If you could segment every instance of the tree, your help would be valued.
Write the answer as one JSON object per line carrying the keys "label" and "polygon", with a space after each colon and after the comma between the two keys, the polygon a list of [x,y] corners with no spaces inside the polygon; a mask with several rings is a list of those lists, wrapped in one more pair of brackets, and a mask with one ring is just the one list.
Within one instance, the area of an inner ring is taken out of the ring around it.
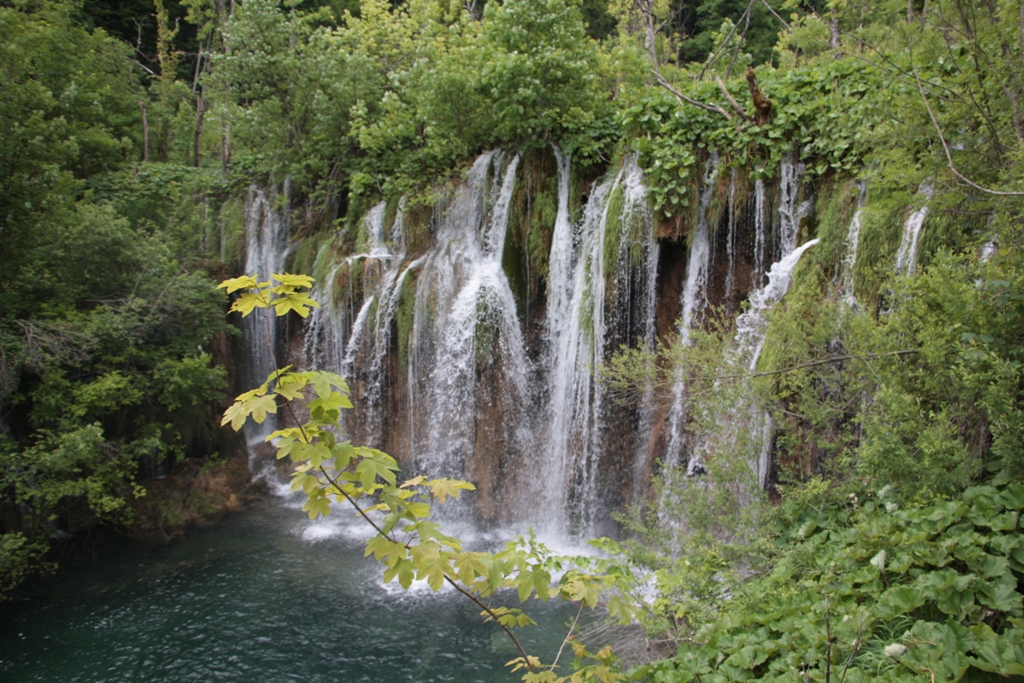
{"label": "tree", "polygon": [[596,45],[586,36],[578,4],[569,0],[510,0],[502,4],[489,4],[485,13],[483,37],[484,60],[481,65],[480,88],[494,115],[494,135],[497,140],[534,143],[545,140],[560,140],[582,129],[599,114],[602,98],[595,88]]}

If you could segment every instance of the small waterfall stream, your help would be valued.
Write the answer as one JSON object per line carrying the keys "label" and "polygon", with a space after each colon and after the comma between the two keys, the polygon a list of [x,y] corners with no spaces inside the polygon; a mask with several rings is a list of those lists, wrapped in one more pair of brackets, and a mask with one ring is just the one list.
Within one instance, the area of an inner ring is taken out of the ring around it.
{"label": "small waterfall stream", "polygon": [[[699,198],[696,227],[690,249],[685,284],[682,292],[680,306],[679,343],[685,345],[689,343],[690,331],[704,306],[710,256],[710,229],[707,218],[707,211],[711,201],[718,174],[719,158],[713,154],[706,162]],[[686,415],[685,409],[686,387],[684,379],[677,374],[673,391],[673,400],[669,415],[669,435],[667,463],[672,466],[680,465],[686,447],[687,435],[685,431]]]}
{"label": "small waterfall stream", "polygon": [[[275,209],[277,197],[272,188],[269,195],[253,184],[249,189],[245,209],[246,264],[245,272],[256,276],[259,281],[269,280],[273,273],[283,273],[289,245],[288,212]],[[259,386],[276,367],[275,356],[278,348],[279,326],[276,317],[266,309],[256,309],[253,314],[243,319],[246,343],[247,376],[242,380],[247,387]],[[286,180],[283,192],[287,201],[291,184]]]}
{"label": "small waterfall stream", "polygon": [[[284,273],[289,245],[289,211],[278,208],[276,189],[272,186],[265,192],[254,184],[249,187],[245,205],[246,273],[256,276],[257,281],[268,281],[274,273]],[[268,309],[257,309],[241,320],[247,361],[239,378],[240,386],[247,390],[260,386],[277,367],[284,340],[282,321]],[[246,423],[244,433],[251,452],[249,465],[255,479],[267,479],[274,469],[266,460],[256,455],[266,436],[276,429],[277,417],[270,413],[262,424]],[[286,179],[283,189],[285,207],[290,193],[290,182]]]}
{"label": "small waterfall stream", "polygon": [[[568,204],[568,163],[559,166],[559,210],[551,250],[552,275],[546,335],[550,346],[546,454],[542,467],[544,484],[542,498],[551,520],[567,520],[569,533],[586,534],[593,528],[596,502],[603,497],[597,489],[599,470],[609,445],[612,416],[603,386],[597,381],[599,368],[616,343],[654,344],[654,315],[658,252],[641,169],[635,155],[628,155],[619,171],[594,184],[579,224],[577,248],[573,249],[561,212]],[[636,479],[645,466],[646,457],[634,458],[632,477]],[[637,418],[641,424],[650,420],[650,406],[641,406]],[[639,453],[646,448],[633,442],[628,448]],[[613,221],[618,231],[617,237],[611,232]],[[611,199],[619,197],[621,206]]]}
{"label": "small waterfall stream", "polygon": [[852,307],[856,303],[854,288],[855,284],[854,273],[862,225],[863,208],[867,197],[867,184],[862,180],[857,182],[859,189],[858,206],[850,223],[844,245],[845,253],[842,264],[839,281],[839,289],[845,301]]}
{"label": "small waterfall stream", "polygon": [[924,203],[908,215],[904,225],[902,240],[896,258],[896,272],[903,275],[912,276],[915,271],[917,263],[918,239],[929,210],[928,203],[934,195],[934,187],[930,184],[925,183],[919,187],[918,194],[924,198]]}

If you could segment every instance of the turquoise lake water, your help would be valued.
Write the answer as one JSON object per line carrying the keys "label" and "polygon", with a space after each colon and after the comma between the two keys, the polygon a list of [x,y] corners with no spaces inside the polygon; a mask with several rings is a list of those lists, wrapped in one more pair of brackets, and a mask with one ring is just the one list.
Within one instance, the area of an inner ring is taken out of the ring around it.
{"label": "turquoise lake water", "polygon": [[[71,683],[244,681],[253,683],[285,681],[367,683],[454,681],[464,683],[520,680],[503,666],[518,654],[506,636],[493,624],[483,624],[474,605],[450,589],[434,595],[424,586],[406,592],[395,584],[383,586],[380,565],[361,556],[366,530],[346,514],[314,525],[298,509],[270,498],[245,511],[232,514],[209,528],[190,530],[184,540],[165,547],[122,542],[101,544],[95,562],[78,566],[52,593],[0,610],[0,680],[9,683],[36,681]],[[539,624],[520,633],[528,651],[551,662],[575,614],[574,605],[532,601],[526,607]],[[503,604],[519,604],[514,594],[508,594]]]}

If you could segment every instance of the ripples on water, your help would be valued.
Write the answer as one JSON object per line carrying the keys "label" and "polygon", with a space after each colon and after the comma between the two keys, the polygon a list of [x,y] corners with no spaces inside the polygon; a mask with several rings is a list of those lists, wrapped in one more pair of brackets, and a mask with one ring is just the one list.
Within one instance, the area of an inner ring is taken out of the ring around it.
{"label": "ripples on water", "polygon": [[[380,566],[361,555],[367,533],[340,508],[325,523],[309,524],[301,512],[269,502],[206,529],[194,530],[183,542],[167,547],[148,547],[124,542],[102,550],[97,564],[77,568],[52,594],[0,611],[0,677],[3,681],[120,682],[245,681],[252,683],[285,681],[367,683],[454,681],[461,683],[519,680],[502,665],[518,655],[512,644],[494,624],[483,625],[474,605],[449,590],[435,595],[425,588],[404,592],[396,585],[382,586]],[[532,601],[525,607],[541,625],[520,632],[528,651],[551,661],[576,611],[571,605]],[[511,593],[504,604],[519,604]]]}

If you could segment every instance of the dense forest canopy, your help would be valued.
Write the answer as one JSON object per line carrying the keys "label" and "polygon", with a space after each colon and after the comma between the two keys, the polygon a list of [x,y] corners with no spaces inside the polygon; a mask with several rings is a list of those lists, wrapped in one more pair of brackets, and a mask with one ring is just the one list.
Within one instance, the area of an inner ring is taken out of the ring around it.
{"label": "dense forest canopy", "polygon": [[[299,244],[289,268],[310,271],[318,245],[355,250],[363,214],[381,199],[423,208],[485,151],[501,147],[542,158],[556,145],[581,177],[595,178],[633,152],[643,170],[660,241],[686,245],[692,237],[702,167],[711,155],[752,182],[776,177],[785,158],[802,161],[820,207],[800,239],[820,238],[773,317],[759,365],[742,389],[765,403],[776,422],[777,485],[739,516],[730,487],[705,485],[737,475],[727,442],[710,447],[706,480],[661,472],[649,502],[622,515],[633,540],[605,546],[656,578],[658,599],[636,595],[645,628],[670,659],[635,673],[659,681],[816,678],[1020,676],[1024,615],[1019,515],[1024,468],[1022,206],[1024,194],[1024,4],[1010,0],[802,1],[794,0],[122,0],[2,0],[0,6],[0,532],[0,596],[9,597],[25,579],[53,566],[55,541],[101,522],[131,528],[162,525],[172,515],[145,487],[159,476],[202,468],[240,450],[218,425],[235,335],[214,282],[243,270],[245,197],[250,185],[280,187]],[[714,377],[727,372],[730,321],[710,322],[684,346],[665,341],[665,353],[625,352],[610,363],[607,378],[624,393],[653,377]],[[930,213],[919,262],[899,273],[891,267],[905,217],[925,205]],[[729,382],[714,382],[690,408],[694,425],[711,425],[740,401]],[[855,264],[858,304],[851,307],[840,288],[844,230],[855,215],[866,227]],[[542,279],[551,235],[539,231],[529,249]]]}

